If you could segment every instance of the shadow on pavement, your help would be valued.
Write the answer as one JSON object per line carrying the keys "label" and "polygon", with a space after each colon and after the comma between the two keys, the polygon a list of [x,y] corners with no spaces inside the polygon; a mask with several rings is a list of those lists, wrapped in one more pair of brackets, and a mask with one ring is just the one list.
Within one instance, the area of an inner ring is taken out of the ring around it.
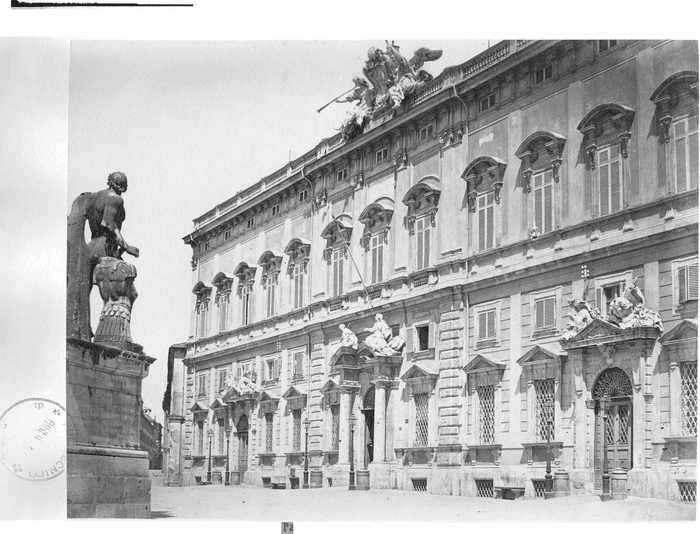
{"label": "shadow on pavement", "polygon": [[151,519],[161,519],[174,517],[174,516],[171,512],[167,511],[152,511],[151,514]]}

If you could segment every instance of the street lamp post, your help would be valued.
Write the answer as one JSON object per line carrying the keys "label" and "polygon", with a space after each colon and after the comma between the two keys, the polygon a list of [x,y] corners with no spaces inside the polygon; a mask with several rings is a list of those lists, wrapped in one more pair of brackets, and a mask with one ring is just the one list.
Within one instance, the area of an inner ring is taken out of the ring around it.
{"label": "street lamp post", "polygon": [[355,482],[354,459],[354,428],[356,420],[355,416],[351,415],[349,419],[350,425],[350,442],[349,446],[350,450],[350,461],[349,484],[349,490],[356,490]]}
{"label": "street lamp post", "polygon": [[211,461],[212,445],[212,441],[214,433],[213,429],[209,429],[208,431],[209,443],[209,456],[208,460],[207,481],[209,483],[211,483],[212,479]]}
{"label": "street lamp post", "polygon": [[230,485],[230,467],[229,463],[230,439],[231,429],[229,428],[226,432],[226,461],[225,484],[226,486]]}
{"label": "street lamp post", "polygon": [[606,436],[607,420],[609,416],[610,398],[605,395],[599,402],[600,408],[602,411],[603,426],[602,427],[601,438],[603,449],[603,461],[602,484],[602,493],[600,497],[602,501],[607,501],[611,500],[608,449],[606,441]]}
{"label": "street lamp post", "polygon": [[553,497],[553,482],[551,470],[551,439],[554,428],[553,421],[554,405],[553,401],[550,399],[546,401],[545,405],[547,409],[547,423],[548,427],[547,432],[547,444],[546,463],[545,486],[544,495],[546,500]]}
{"label": "street lamp post", "polygon": [[305,451],[304,460],[303,483],[303,489],[309,489],[309,482],[308,459],[308,442],[310,422],[306,417],[303,423],[305,431]]}

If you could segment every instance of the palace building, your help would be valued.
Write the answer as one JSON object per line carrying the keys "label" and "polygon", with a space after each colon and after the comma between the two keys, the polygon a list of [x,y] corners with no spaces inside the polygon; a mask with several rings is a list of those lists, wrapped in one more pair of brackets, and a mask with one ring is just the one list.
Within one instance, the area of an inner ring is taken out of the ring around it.
{"label": "palace building", "polygon": [[[356,106],[341,132],[252,186],[225,199],[197,219],[184,242],[192,251],[191,329],[187,341],[171,347],[165,402],[164,468],[170,484],[207,481],[302,487],[307,433],[310,487],[349,485],[351,466],[358,486],[470,496],[544,496],[548,451],[557,494],[599,493],[609,472],[615,493],[695,502],[697,465],[698,132],[698,46],[691,41],[510,41],[499,42],[474,58],[432,77],[420,68],[440,51],[417,52],[408,62],[393,45],[371,53],[353,96]],[[383,89],[375,83],[382,74],[389,81]]]}

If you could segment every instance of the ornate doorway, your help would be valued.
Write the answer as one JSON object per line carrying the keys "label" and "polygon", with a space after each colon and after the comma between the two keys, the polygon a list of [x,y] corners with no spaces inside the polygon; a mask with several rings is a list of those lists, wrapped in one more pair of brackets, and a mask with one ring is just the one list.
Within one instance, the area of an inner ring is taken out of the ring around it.
{"label": "ornate doorway", "polygon": [[374,416],[375,394],[375,389],[373,385],[364,396],[362,412],[364,416],[365,424],[365,452],[368,464],[373,461],[374,438]]}
{"label": "ornate doorway", "polygon": [[627,470],[632,469],[632,422],[633,404],[632,400],[633,390],[631,382],[624,370],[615,367],[605,370],[598,376],[593,391],[593,397],[596,402],[595,410],[596,416],[595,455],[596,489],[602,488],[602,474],[604,459],[607,451],[608,470],[619,468]]}
{"label": "ornate doorway", "polygon": [[238,447],[238,468],[240,473],[242,474],[246,472],[248,467],[248,432],[249,428],[248,423],[248,419],[246,415],[242,415],[237,425]]}

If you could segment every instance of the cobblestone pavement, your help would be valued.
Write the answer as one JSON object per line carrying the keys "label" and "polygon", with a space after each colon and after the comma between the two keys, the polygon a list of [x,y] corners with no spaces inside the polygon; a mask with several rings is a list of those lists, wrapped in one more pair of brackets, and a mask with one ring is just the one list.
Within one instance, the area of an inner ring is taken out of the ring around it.
{"label": "cobblestone pavement", "polygon": [[552,500],[532,499],[512,501],[387,490],[377,490],[349,492],[346,488],[327,488],[308,490],[275,490],[252,486],[229,486],[219,485],[176,487],[152,486],[152,518],[201,519],[248,521],[387,521],[394,522],[435,521],[469,522],[476,521],[499,522],[556,522],[601,521],[605,522],[668,521],[687,521],[696,519],[696,505],[653,499],[629,498],[623,501],[601,502],[597,496],[590,495],[574,496]]}

